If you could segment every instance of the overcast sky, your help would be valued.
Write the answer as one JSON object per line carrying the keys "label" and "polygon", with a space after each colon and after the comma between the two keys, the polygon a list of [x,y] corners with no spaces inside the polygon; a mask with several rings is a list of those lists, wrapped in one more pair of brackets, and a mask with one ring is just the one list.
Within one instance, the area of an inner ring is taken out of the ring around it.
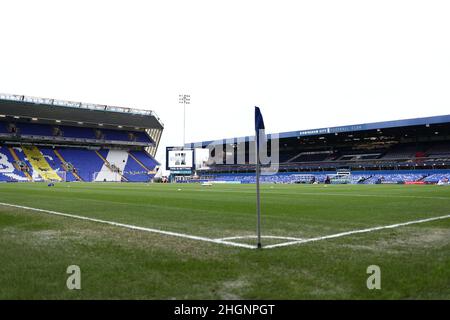
{"label": "overcast sky", "polygon": [[71,100],[154,110],[166,125],[157,159],[163,160],[165,145],[180,145],[182,141],[182,106],[178,104],[178,93],[190,93],[192,102],[188,109],[186,138],[188,142],[247,135],[253,134],[253,105],[261,106],[268,132],[276,132],[405,118],[450,114],[450,1],[379,1],[328,1],[200,0],[129,1],[63,0],[15,1],[0,0],[0,92]]}

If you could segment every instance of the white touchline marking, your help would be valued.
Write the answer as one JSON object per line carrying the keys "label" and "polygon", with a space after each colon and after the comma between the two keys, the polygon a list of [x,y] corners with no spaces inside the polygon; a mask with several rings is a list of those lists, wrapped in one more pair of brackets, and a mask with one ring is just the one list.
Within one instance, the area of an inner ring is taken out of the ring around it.
{"label": "white touchline marking", "polygon": [[403,195],[388,194],[382,195],[384,194],[369,194],[347,193],[335,193],[321,192],[317,193],[307,192],[301,192],[303,193],[298,193],[296,194],[305,195],[322,195],[337,196],[358,197],[365,197],[394,198],[419,199],[440,200],[450,200],[450,197],[426,196]]}
{"label": "white touchline marking", "polygon": [[[268,194],[291,195],[300,195],[323,196],[333,196],[356,197],[362,197],[395,198],[418,199],[441,200],[450,200],[450,197],[426,196],[405,195],[385,194],[371,194],[349,193],[336,193],[317,191],[319,192],[296,192],[294,193],[286,192],[270,191],[266,193]],[[255,193],[252,191],[246,191],[231,189],[222,189],[218,190],[211,190],[208,192],[225,193],[232,193],[251,194]]]}
{"label": "white touchline marking", "polygon": [[149,228],[126,224],[110,221],[70,214],[64,213],[48,210],[17,205],[13,204],[6,203],[0,202],[0,205],[33,211],[40,212],[66,217],[82,220],[122,227],[134,230],[144,231],[154,233],[195,240],[214,243],[230,246],[240,247],[250,249],[255,249],[256,247],[251,245],[232,242],[218,239],[214,239],[203,237],[180,233]]}
{"label": "white touchline marking", "polygon": [[341,237],[354,234],[365,233],[376,231],[384,229],[390,229],[408,225],[423,223],[438,220],[446,219],[450,218],[450,215],[443,216],[435,217],[430,218],[412,221],[390,225],[363,229],[344,232],[336,234],[318,237],[295,241],[288,242],[277,244],[265,246],[264,248],[268,249],[306,243]]}

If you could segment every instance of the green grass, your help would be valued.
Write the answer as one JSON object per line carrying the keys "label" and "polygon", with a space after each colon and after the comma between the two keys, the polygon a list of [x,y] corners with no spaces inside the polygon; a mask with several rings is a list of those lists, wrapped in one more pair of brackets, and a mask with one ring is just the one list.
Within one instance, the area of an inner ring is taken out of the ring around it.
{"label": "green grass", "polygon": [[[15,208],[0,206],[0,299],[302,299],[450,299],[450,219],[437,221],[281,248],[253,250],[138,231]],[[43,184],[0,184],[0,202],[8,203],[211,238],[254,235],[256,223],[254,185],[216,185],[204,188],[199,185],[111,184],[62,183],[50,188]],[[385,225],[450,214],[450,188],[433,186],[376,185],[357,186],[263,185],[262,190],[262,235],[308,238],[375,226]],[[73,264],[80,265],[82,276],[82,290],[72,292],[66,288],[66,267]],[[366,268],[373,264],[381,266],[382,290],[368,290],[366,286]],[[281,241],[265,239],[263,244],[273,244]]]}

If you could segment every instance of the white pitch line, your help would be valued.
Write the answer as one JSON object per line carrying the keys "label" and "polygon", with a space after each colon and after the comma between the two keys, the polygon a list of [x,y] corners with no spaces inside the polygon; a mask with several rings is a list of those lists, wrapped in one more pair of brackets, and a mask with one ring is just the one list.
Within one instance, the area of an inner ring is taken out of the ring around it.
{"label": "white pitch line", "polygon": [[[296,192],[295,195],[300,195],[323,196],[333,196],[356,197],[363,197],[394,198],[417,199],[442,200],[450,200],[450,197],[425,196],[404,195],[386,194],[371,194],[349,193],[341,193],[325,192],[320,191],[316,192]],[[229,189],[211,190],[211,189],[207,192],[226,193],[233,193],[250,194],[255,193],[252,191],[246,191],[233,189]],[[293,194],[289,192],[280,192],[271,190],[268,194],[291,195]],[[282,190],[281,188],[276,190]]]}
{"label": "white pitch line", "polygon": [[[219,239],[214,239],[203,237],[180,233],[149,228],[126,224],[105,220],[70,214],[54,211],[6,203],[0,202],[0,205],[50,214],[82,220],[94,222],[136,230],[160,234],[194,240],[207,242],[249,249],[256,249],[256,246],[245,244],[228,241],[225,240],[237,239],[245,237],[232,237]],[[435,217],[390,225],[343,232],[336,234],[312,238],[307,239],[293,238],[298,240],[271,245],[264,246],[265,249],[269,249],[294,245],[342,237],[353,234],[366,233],[386,229],[390,229],[408,225],[423,223],[433,221],[446,219],[450,218],[450,215]],[[264,236],[267,238],[291,238],[289,237]],[[246,236],[246,237],[251,238],[255,236]]]}
{"label": "white pitch line", "polygon": [[0,202],[0,205],[38,212],[41,212],[54,215],[66,217],[82,220],[100,223],[120,227],[136,230],[160,234],[182,238],[213,243],[250,249],[254,249],[257,247],[251,245],[232,242],[218,239],[214,239],[203,237],[180,233],[149,228],[126,224],[110,221],[70,214],[54,211],[36,208],[29,207],[6,203]]}
{"label": "white pitch line", "polygon": [[336,238],[342,237],[354,234],[365,233],[376,231],[384,229],[391,229],[403,226],[428,222],[433,221],[446,219],[450,218],[450,215],[442,216],[424,219],[412,221],[390,225],[384,226],[380,226],[376,227],[350,231],[331,235],[312,238],[302,240],[298,241],[294,241],[277,244],[265,246],[264,248],[268,249],[306,243]]}
{"label": "white pitch line", "polygon": [[[275,236],[266,236],[262,235],[261,238],[264,239],[271,239],[290,240],[298,241],[305,240],[302,238],[293,237]],[[255,239],[258,237],[255,235],[250,235],[246,236],[237,236],[222,238],[214,239],[217,240],[222,240],[220,241],[229,240],[250,239]]]}

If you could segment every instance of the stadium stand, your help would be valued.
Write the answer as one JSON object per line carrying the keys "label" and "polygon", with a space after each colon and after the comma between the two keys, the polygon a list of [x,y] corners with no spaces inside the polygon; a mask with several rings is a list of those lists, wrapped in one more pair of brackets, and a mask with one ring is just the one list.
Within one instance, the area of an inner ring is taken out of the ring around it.
{"label": "stadium stand", "polygon": [[149,171],[153,170],[158,164],[158,163],[155,159],[151,157],[144,151],[132,151],[131,150],[130,155],[132,158],[143,166],[143,168]]}
{"label": "stadium stand", "polygon": [[70,138],[77,138],[92,139],[96,139],[93,128],[82,128],[70,126],[60,126],[61,134],[63,137]]}
{"label": "stadium stand", "polygon": [[[28,123],[14,122],[0,121],[0,134],[8,134],[12,136],[27,137],[31,138],[36,137],[45,137],[50,138],[53,140],[68,140],[72,139],[83,140],[97,140],[123,142],[132,142],[142,144],[151,144],[155,142],[146,133],[138,131],[129,131],[106,129],[81,127],[73,126],[58,126],[46,124]],[[14,132],[10,131],[9,127],[15,127]]]}
{"label": "stadium stand", "polygon": [[326,153],[320,152],[315,153],[307,152],[301,152],[294,157],[289,159],[286,163],[299,162],[316,162],[323,161],[333,156],[332,155],[332,154],[325,152]]}
{"label": "stadium stand", "polygon": [[40,150],[35,146],[26,145],[21,147],[26,160],[30,163],[32,168],[33,168],[35,173],[40,176],[43,180],[54,181],[60,181],[62,180],[49,164]]}
{"label": "stadium stand", "polygon": [[80,179],[74,171],[74,167],[67,163],[58,156],[55,149],[43,147],[40,147],[39,149],[49,164],[56,173],[65,172],[65,180],[68,182],[80,181]]}
{"label": "stadium stand", "polygon": [[151,181],[159,164],[154,158],[163,130],[163,126],[158,117],[151,111],[71,102],[11,95],[0,94],[0,182],[53,181],[64,181],[73,182],[77,181],[96,182],[112,181],[135,182],[146,182]]}
{"label": "stadium stand", "polygon": [[450,145],[448,144],[440,143],[442,144],[436,144],[430,147],[427,151],[428,157],[433,158],[450,158]]}
{"label": "stadium stand", "polygon": [[9,147],[10,152],[14,159],[16,164],[27,169],[23,171],[26,175],[25,171],[26,172],[31,176],[33,180],[41,180],[40,177],[35,174],[35,170],[31,164],[28,160],[23,150],[20,146],[15,146],[13,147]]}
{"label": "stadium stand", "polygon": [[5,122],[0,122],[0,134],[8,134],[8,132],[7,127]]}
{"label": "stadium stand", "polygon": [[149,143],[153,143],[151,137],[141,132],[133,132],[133,136],[134,136],[136,142]]}
{"label": "stadium stand", "polygon": [[[124,170],[124,175],[128,180],[132,181],[136,181],[143,182],[148,181],[148,175],[154,175],[154,172],[151,171],[156,167],[156,163],[150,164],[149,166],[145,166],[137,157],[129,153],[129,157]],[[143,158],[148,159],[152,162],[151,158],[147,158],[147,155],[142,155]]]}
{"label": "stadium stand", "polygon": [[29,181],[28,177],[23,170],[21,170],[19,165],[11,153],[8,147],[4,146],[0,146],[0,181],[10,182],[15,181]]}
{"label": "stadium stand", "polygon": [[383,159],[411,159],[415,157],[417,153],[422,153],[422,152],[421,148],[415,145],[398,145],[389,149],[387,153],[384,155]]}
{"label": "stadium stand", "polygon": [[430,183],[436,183],[440,181],[440,180],[449,179],[450,179],[450,172],[445,172],[447,173],[442,173],[432,174],[425,178],[424,181]]}
{"label": "stadium stand", "polygon": [[102,130],[103,135],[104,133],[104,138],[105,140],[118,141],[131,141],[130,137],[128,132],[115,130]]}
{"label": "stadium stand", "polygon": [[[411,173],[411,171],[406,170],[399,172],[385,171],[359,172],[352,172],[350,183],[355,184],[395,184],[416,183],[421,181],[431,183],[436,183],[441,179],[450,177],[450,170],[434,174],[430,174],[430,171],[419,173]],[[324,183],[327,176],[332,176],[337,173],[333,171],[328,172],[314,172],[306,174],[290,173],[279,173],[275,175],[261,176],[261,181],[265,183],[311,183],[312,177],[315,178],[314,182]],[[231,182],[244,183],[255,183],[255,175],[251,173],[232,174],[222,173],[209,175],[207,177],[209,181]],[[305,175],[308,179],[304,179]]]}
{"label": "stadium stand", "polygon": [[[272,176],[262,176],[262,181],[269,183],[303,183],[312,181],[324,183],[328,175],[332,177],[331,182],[337,181],[358,184],[388,184],[392,183],[421,184],[435,183],[450,176],[450,115],[432,117],[392,121],[279,133],[279,162],[275,164],[279,172]],[[208,167],[197,171],[197,176],[202,179],[247,183],[255,183],[254,144],[254,136],[186,144],[186,148],[209,148],[212,159],[208,160]],[[244,163],[237,163],[237,156],[228,153],[226,157],[227,163],[215,160],[212,155],[218,150],[245,150]],[[351,172],[351,179],[335,179],[336,174],[341,168]],[[245,141],[245,148],[225,148],[230,144],[237,146],[238,141]],[[267,140],[271,140],[270,134]]]}
{"label": "stadium stand", "polygon": [[103,161],[97,156],[93,150],[84,149],[76,148],[62,148],[57,150],[57,151],[67,163],[71,164],[77,170],[77,174],[81,177],[82,181],[92,181],[92,178],[95,172],[99,172],[103,165]]}
{"label": "stadium stand", "polygon": [[20,135],[41,136],[53,136],[53,130],[51,126],[47,125],[30,123],[21,125],[16,123],[15,126],[19,128],[18,132]]}

